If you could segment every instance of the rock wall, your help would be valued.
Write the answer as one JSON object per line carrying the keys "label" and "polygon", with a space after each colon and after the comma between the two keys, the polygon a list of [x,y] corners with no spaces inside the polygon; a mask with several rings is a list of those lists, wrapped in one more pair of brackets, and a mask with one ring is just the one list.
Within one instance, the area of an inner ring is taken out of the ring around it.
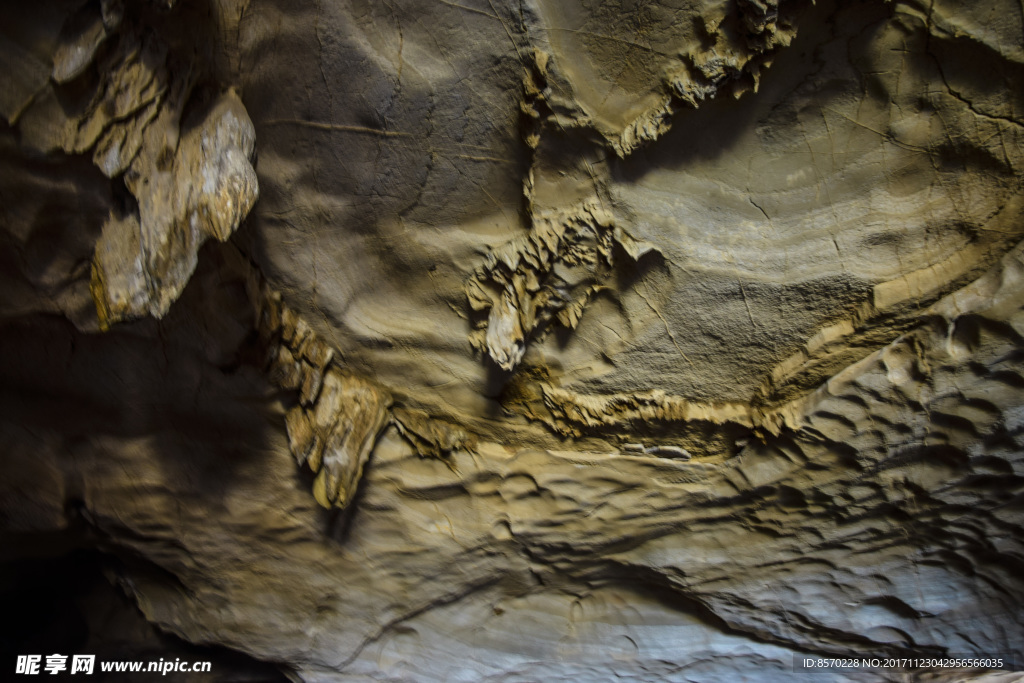
{"label": "rock wall", "polygon": [[[10,567],[69,551],[56,537],[89,549],[161,636],[242,653],[219,660],[225,678],[280,674],[306,681],[792,680],[795,656],[1002,656],[1024,670],[1024,511],[1024,197],[1023,192],[1024,10],[1014,2],[749,0],[611,3],[560,1],[55,0],[7,7],[0,32],[0,237],[0,534]],[[1005,671],[891,670],[805,674],[809,680],[1013,680]]]}

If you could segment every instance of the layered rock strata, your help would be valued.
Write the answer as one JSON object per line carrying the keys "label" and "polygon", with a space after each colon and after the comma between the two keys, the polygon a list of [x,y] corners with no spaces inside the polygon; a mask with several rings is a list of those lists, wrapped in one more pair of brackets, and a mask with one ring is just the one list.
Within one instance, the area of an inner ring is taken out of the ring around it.
{"label": "layered rock strata", "polygon": [[[21,568],[84,545],[153,626],[181,640],[242,651],[238,672],[278,670],[296,680],[793,680],[794,656],[1001,657],[1020,669],[1024,390],[1024,206],[1021,193],[1024,15],[1014,2],[747,0],[613,5],[580,1],[386,3],[66,0],[45,8],[17,3],[0,26],[0,62],[11,77],[0,86],[0,456],[0,530],[5,562]],[[972,670],[821,672],[814,680],[1011,680],[1017,674]]]}

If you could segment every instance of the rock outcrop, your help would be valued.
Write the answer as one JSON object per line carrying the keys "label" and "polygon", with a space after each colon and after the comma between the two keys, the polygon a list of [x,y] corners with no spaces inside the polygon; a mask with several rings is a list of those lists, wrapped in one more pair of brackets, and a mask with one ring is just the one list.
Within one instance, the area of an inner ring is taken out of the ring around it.
{"label": "rock outcrop", "polygon": [[[6,596],[65,572],[94,576],[66,595],[111,604],[99,567],[133,604],[110,607],[139,637],[120,641],[130,652],[209,653],[224,676],[322,681],[791,680],[802,657],[1002,658],[1002,665],[883,667],[806,674],[809,680],[1016,680],[1024,666],[1024,441],[1024,14],[1015,2],[738,0],[620,5],[552,0],[293,4],[261,0],[65,0],[10,6],[0,27],[0,290],[0,520]],[[81,621],[92,635],[55,641],[117,654],[85,609],[52,612],[52,628],[5,634],[12,657]],[[21,601],[5,598],[12,623],[31,622]]]}

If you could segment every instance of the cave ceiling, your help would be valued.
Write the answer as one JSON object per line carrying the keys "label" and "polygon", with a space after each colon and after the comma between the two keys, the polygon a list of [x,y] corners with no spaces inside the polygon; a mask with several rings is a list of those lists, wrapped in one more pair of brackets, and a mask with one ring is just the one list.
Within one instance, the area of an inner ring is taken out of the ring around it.
{"label": "cave ceiling", "polygon": [[1016,666],[814,672],[806,680],[1017,680],[989,669],[1024,669],[1024,260],[1024,5],[1006,0],[657,0],[387,0],[54,0],[4,4],[0,34],[0,536],[8,565],[85,548],[154,638],[220,649],[223,681],[265,669],[301,681],[792,681],[795,657],[1017,657]]}

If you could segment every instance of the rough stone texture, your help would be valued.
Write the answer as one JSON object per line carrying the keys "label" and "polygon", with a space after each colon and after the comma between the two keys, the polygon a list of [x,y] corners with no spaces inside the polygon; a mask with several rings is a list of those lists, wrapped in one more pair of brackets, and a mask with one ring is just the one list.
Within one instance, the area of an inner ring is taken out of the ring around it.
{"label": "rough stone texture", "polygon": [[[139,200],[138,216],[111,217],[97,243],[91,273],[91,287],[101,327],[107,328],[110,323],[147,314],[163,315],[183,289],[196,266],[198,248],[210,237],[225,241],[250,211],[259,191],[254,170],[249,163],[254,143],[252,125],[236,95],[229,92],[216,101],[203,120],[180,140],[159,139],[163,132],[146,133],[154,151],[159,149],[161,158],[152,158],[147,150],[128,167],[124,185]],[[112,168],[102,168],[108,175]],[[169,161],[162,155],[173,155]]]}
{"label": "rough stone texture", "polygon": [[[16,3],[0,25],[0,236],[0,530],[6,563],[34,562],[47,539],[71,537],[100,553],[148,622],[181,640],[235,650],[306,681],[792,680],[794,656],[1012,655],[1024,669],[1024,444],[1024,151],[1024,10],[1015,2],[761,0],[612,3],[497,0],[291,3],[279,0],[67,1],[40,7]],[[1019,680],[1006,671],[809,673],[808,680]],[[257,662],[224,659],[225,675],[250,675]]]}

